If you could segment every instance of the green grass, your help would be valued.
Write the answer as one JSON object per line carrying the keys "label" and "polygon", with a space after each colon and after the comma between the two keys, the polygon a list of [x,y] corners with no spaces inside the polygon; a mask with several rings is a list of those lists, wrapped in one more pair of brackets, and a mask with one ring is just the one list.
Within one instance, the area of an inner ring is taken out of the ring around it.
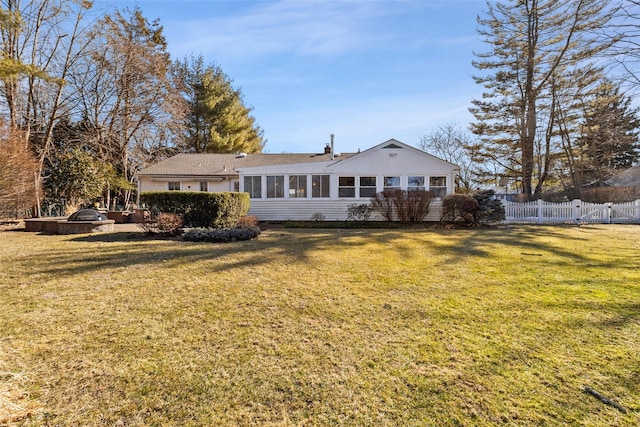
{"label": "green grass", "polygon": [[[144,240],[125,233],[75,236],[52,236],[13,231],[0,233],[0,425],[105,426],[190,426],[213,425],[321,426],[333,425],[418,426],[560,425],[625,426],[640,425],[640,226],[515,226],[462,230],[336,230],[272,229],[252,241],[223,244],[192,243],[166,240]],[[628,409],[626,414],[582,391],[587,385]]]}

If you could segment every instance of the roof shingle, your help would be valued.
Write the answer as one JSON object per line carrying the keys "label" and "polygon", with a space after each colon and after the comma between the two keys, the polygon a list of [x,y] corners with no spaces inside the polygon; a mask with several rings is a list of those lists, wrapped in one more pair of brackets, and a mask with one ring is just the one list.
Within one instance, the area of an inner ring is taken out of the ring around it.
{"label": "roof shingle", "polygon": [[[301,163],[320,162],[331,160],[331,154],[304,153],[288,154],[266,154],[262,153],[241,155],[237,154],[199,154],[181,153],[146,168],[137,175],[180,175],[203,176],[238,176],[237,168]],[[342,153],[338,159],[350,158],[354,153]]]}

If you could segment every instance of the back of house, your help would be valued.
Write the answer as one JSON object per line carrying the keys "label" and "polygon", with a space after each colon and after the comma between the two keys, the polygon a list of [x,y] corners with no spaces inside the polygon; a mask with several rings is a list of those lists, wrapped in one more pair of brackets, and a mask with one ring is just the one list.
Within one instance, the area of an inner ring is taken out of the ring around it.
{"label": "back of house", "polygon": [[263,220],[273,221],[322,219],[330,221],[347,219],[349,205],[366,204],[377,194],[390,189],[432,191],[436,198],[426,220],[439,221],[439,210],[441,197],[454,192],[455,174],[459,167],[395,139],[391,139],[359,153],[334,153],[329,145],[320,153],[276,154],[179,154],[147,168],[137,174],[139,192],[154,191],[202,191],[217,192],[240,191],[249,193],[251,201],[249,214]]}

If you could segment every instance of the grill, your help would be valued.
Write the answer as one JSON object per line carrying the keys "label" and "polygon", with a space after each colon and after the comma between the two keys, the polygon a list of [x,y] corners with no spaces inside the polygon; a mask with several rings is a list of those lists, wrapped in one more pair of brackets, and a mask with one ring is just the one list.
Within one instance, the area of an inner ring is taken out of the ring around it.
{"label": "grill", "polygon": [[107,218],[105,215],[93,209],[82,209],[70,215],[67,219],[67,221],[78,221],[89,222],[106,220]]}

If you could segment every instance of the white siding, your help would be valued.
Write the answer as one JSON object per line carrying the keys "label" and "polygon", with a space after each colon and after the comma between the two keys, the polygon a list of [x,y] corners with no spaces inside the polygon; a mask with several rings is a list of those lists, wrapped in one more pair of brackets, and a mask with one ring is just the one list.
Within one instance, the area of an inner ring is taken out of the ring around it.
{"label": "white siding", "polygon": [[141,192],[160,191],[167,191],[167,184],[168,180],[166,181],[154,181],[148,178],[144,177],[140,177],[139,182]]}
{"label": "white siding", "polygon": [[208,182],[208,192],[225,192],[234,191],[234,184],[238,180],[210,180],[204,177],[201,181],[192,179],[181,179],[180,177],[172,178],[156,178],[140,177],[139,180],[140,192],[161,191],[168,191],[168,182],[181,182],[181,191],[200,191],[200,182]]}
{"label": "white siding", "polygon": [[[349,205],[356,204],[368,203],[368,200],[343,199],[338,200],[326,199],[296,199],[284,200],[280,199],[270,200],[258,200],[252,199],[248,215],[255,216],[261,221],[284,221],[288,220],[297,221],[309,221],[314,220],[317,213],[323,215],[325,221],[343,221],[347,219],[347,210]],[[441,200],[434,200],[431,205],[430,211],[425,221],[440,221]]]}

